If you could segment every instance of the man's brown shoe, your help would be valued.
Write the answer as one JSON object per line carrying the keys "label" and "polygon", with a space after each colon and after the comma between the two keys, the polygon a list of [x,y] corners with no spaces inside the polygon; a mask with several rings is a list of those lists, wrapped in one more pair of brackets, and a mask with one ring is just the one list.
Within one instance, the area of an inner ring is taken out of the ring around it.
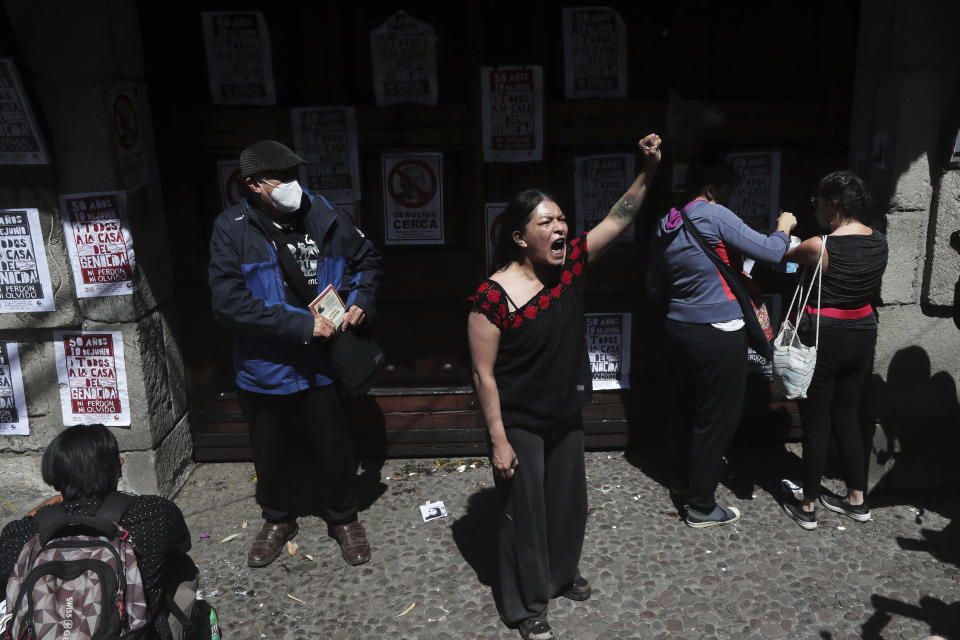
{"label": "man's brown shoe", "polygon": [[332,531],[334,537],[340,546],[343,559],[350,565],[359,565],[369,561],[371,553],[370,546],[367,540],[365,531],[359,520],[347,524],[334,526]]}
{"label": "man's brown shoe", "polygon": [[292,539],[297,535],[298,529],[296,522],[287,522],[275,523],[265,522],[251,546],[248,556],[248,566],[253,567],[264,567],[273,562],[281,553],[286,542]]}

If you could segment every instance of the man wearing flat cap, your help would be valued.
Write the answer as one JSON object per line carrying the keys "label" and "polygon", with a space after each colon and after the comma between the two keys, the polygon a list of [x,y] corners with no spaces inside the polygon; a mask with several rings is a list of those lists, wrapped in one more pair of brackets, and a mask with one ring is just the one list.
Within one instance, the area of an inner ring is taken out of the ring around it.
{"label": "man wearing flat cap", "polygon": [[[363,527],[357,518],[356,475],[352,442],[326,346],[339,330],[329,318],[310,312],[308,305],[331,285],[339,294],[346,310],[339,331],[351,331],[372,318],[380,271],[380,254],[344,214],[336,212],[322,196],[303,192],[297,180],[302,159],[280,142],[265,140],[248,146],[240,154],[240,173],[249,191],[246,200],[222,212],[215,222],[210,249],[209,277],[214,317],[234,332],[234,359],[240,406],[248,423],[257,477],[256,498],[265,521],[250,549],[247,563],[255,568],[270,564],[298,531],[296,519],[316,494],[323,498],[321,512],[347,563],[355,565],[369,561],[370,549]],[[317,485],[303,479],[304,471],[317,477]]]}

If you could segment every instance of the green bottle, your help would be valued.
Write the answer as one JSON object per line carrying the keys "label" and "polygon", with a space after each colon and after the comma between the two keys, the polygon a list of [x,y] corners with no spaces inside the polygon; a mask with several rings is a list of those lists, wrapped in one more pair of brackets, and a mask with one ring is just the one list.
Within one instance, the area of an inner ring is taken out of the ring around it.
{"label": "green bottle", "polygon": [[222,640],[221,632],[219,628],[218,619],[216,612],[212,606],[209,606],[210,614],[209,618],[210,632],[210,640]]}

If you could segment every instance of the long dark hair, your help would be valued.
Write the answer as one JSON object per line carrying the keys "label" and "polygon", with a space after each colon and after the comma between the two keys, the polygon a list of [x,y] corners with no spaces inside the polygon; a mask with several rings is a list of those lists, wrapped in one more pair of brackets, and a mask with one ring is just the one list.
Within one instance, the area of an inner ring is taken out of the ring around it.
{"label": "long dark hair", "polygon": [[719,154],[711,152],[705,152],[693,158],[688,165],[685,179],[684,204],[699,196],[710,186],[718,189],[723,186],[727,186],[732,190],[736,188],[739,178],[737,173]]}
{"label": "long dark hair", "polygon": [[66,501],[89,496],[103,497],[116,490],[121,474],[121,464],[117,441],[113,434],[102,424],[72,426],[66,429],[54,438],[43,454],[41,468],[43,480],[62,494]]}
{"label": "long dark hair", "polygon": [[542,202],[546,200],[555,201],[553,197],[539,189],[526,189],[516,194],[510,201],[500,217],[493,252],[495,270],[499,270],[514,261],[520,261],[520,248],[512,238],[515,231],[523,232],[526,225],[531,219],[533,210]]}
{"label": "long dark hair", "polygon": [[817,194],[827,202],[831,202],[844,210],[846,216],[862,222],[867,218],[871,202],[870,195],[861,178],[848,170],[832,172],[820,179],[817,188]]}

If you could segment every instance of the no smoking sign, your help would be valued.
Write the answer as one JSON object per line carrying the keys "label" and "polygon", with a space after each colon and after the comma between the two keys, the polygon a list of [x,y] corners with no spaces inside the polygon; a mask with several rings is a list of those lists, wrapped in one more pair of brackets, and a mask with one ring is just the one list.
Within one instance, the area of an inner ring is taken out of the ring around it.
{"label": "no smoking sign", "polygon": [[413,155],[397,155],[385,154],[382,158],[382,172],[384,184],[385,224],[385,245],[444,244],[442,193],[442,153],[425,153]]}

